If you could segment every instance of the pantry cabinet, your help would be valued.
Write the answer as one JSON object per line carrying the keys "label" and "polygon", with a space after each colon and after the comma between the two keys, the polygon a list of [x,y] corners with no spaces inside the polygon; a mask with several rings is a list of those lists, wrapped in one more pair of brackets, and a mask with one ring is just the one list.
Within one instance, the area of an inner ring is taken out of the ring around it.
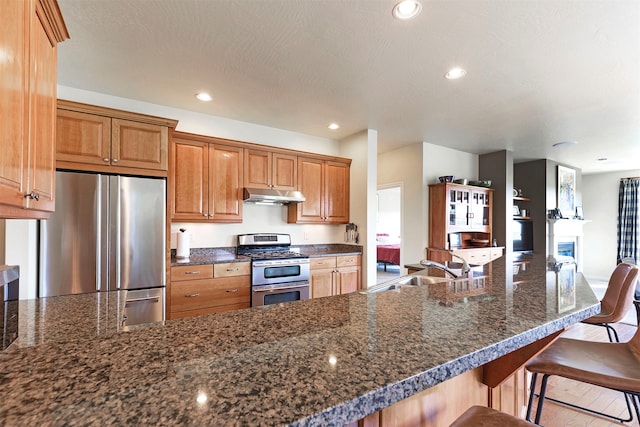
{"label": "pantry cabinet", "polygon": [[57,115],[57,143],[56,154],[57,166],[61,168],[112,173],[124,173],[148,176],[166,176],[168,167],[168,153],[169,133],[178,123],[173,120],[59,100]]}
{"label": "pantry cabinet", "polygon": [[3,22],[0,28],[0,50],[5,60],[0,60],[0,112],[3,121],[0,127],[0,138],[3,154],[0,158],[0,218],[47,218],[55,206],[55,121],[57,45],[69,37],[56,0],[26,0],[22,1],[2,1]]}
{"label": "pantry cabinet", "polygon": [[355,292],[361,288],[361,256],[357,255],[350,255],[346,256],[337,256],[310,258],[310,278],[311,298],[317,298]]}
{"label": "pantry cabinet", "polygon": [[492,205],[493,189],[489,188],[449,183],[429,185],[429,246],[427,250],[427,258],[434,261],[443,262],[452,260],[452,255],[457,255],[474,264],[484,264],[502,256],[503,247],[492,247]]}
{"label": "pantry cabinet", "polygon": [[213,138],[177,133],[173,137],[169,181],[172,221],[242,222],[242,204],[243,148],[215,143],[224,141]]}
{"label": "pantry cabinet", "polygon": [[276,152],[252,149],[244,149],[244,156],[245,170],[244,177],[244,186],[252,188],[270,188],[282,190],[297,190],[297,156]]}
{"label": "pantry cabinet", "polygon": [[191,266],[171,266],[171,275],[169,307],[170,319],[173,319],[247,308],[250,306],[250,263],[246,262],[236,263],[211,264]]}
{"label": "pantry cabinet", "polygon": [[297,223],[343,224],[349,222],[350,163],[306,157],[298,157],[298,189],[306,198],[305,202],[289,205],[288,212],[288,223]]}

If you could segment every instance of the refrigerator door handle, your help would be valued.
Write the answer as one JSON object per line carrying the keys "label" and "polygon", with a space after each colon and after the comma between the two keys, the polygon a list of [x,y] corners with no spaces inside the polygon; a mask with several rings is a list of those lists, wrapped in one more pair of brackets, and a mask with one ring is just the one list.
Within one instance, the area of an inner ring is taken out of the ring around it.
{"label": "refrigerator door handle", "polygon": [[117,231],[115,235],[115,279],[116,289],[121,289],[121,251],[122,213],[121,176],[115,176],[115,189],[114,193],[116,196],[116,229]]}

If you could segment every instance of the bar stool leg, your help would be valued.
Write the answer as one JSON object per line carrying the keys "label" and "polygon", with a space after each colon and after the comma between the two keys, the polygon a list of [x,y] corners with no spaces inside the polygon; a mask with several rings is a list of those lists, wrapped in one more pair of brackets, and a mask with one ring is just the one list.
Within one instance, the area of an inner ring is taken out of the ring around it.
{"label": "bar stool leg", "polygon": [[541,385],[541,389],[539,394],[539,398],[535,420],[535,424],[540,425],[540,420],[542,412],[543,405],[545,397],[546,391],[547,382],[549,377],[549,374],[544,374],[542,380]]}
{"label": "bar stool leg", "polygon": [[527,410],[525,420],[531,422],[531,414],[533,403],[533,399],[535,395],[535,390],[537,379],[537,373],[533,373],[532,376],[530,388],[530,394],[529,396]]}

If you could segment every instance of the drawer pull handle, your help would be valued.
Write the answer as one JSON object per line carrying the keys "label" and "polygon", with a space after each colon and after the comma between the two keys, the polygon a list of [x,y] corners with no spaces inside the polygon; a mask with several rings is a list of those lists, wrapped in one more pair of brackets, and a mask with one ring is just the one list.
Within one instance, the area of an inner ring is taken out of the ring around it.
{"label": "drawer pull handle", "polygon": [[192,298],[199,297],[200,295],[200,293],[194,293],[192,294],[185,294],[185,298]]}
{"label": "drawer pull handle", "polygon": [[237,288],[232,290],[230,289],[225,291],[228,293],[238,293],[239,291],[239,289]]}
{"label": "drawer pull handle", "polygon": [[226,270],[227,272],[238,271],[239,269],[239,267],[234,267],[236,268],[227,268]]}
{"label": "drawer pull handle", "polygon": [[201,274],[201,272],[199,271],[188,271],[183,274],[190,275],[194,275]]}

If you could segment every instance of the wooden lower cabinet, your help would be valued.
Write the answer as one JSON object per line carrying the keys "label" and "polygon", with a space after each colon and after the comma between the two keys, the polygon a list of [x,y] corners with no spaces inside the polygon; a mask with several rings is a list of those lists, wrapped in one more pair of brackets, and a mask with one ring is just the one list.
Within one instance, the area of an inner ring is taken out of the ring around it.
{"label": "wooden lower cabinet", "polygon": [[310,259],[311,267],[311,298],[316,298],[343,294],[358,291],[361,287],[361,256],[357,255],[347,255],[349,256],[322,257]]}
{"label": "wooden lower cabinet", "polygon": [[195,266],[177,266],[171,268],[171,273],[169,318],[173,319],[201,315],[250,307],[250,262],[240,263],[211,264]]}
{"label": "wooden lower cabinet", "polygon": [[482,383],[484,367],[480,367],[455,377],[381,410],[349,425],[353,427],[393,427],[408,426],[437,427],[448,426],[458,417],[470,407],[474,405],[487,406],[518,417],[522,418],[526,408],[527,386],[525,369],[521,368],[501,385],[495,388],[491,388]]}

